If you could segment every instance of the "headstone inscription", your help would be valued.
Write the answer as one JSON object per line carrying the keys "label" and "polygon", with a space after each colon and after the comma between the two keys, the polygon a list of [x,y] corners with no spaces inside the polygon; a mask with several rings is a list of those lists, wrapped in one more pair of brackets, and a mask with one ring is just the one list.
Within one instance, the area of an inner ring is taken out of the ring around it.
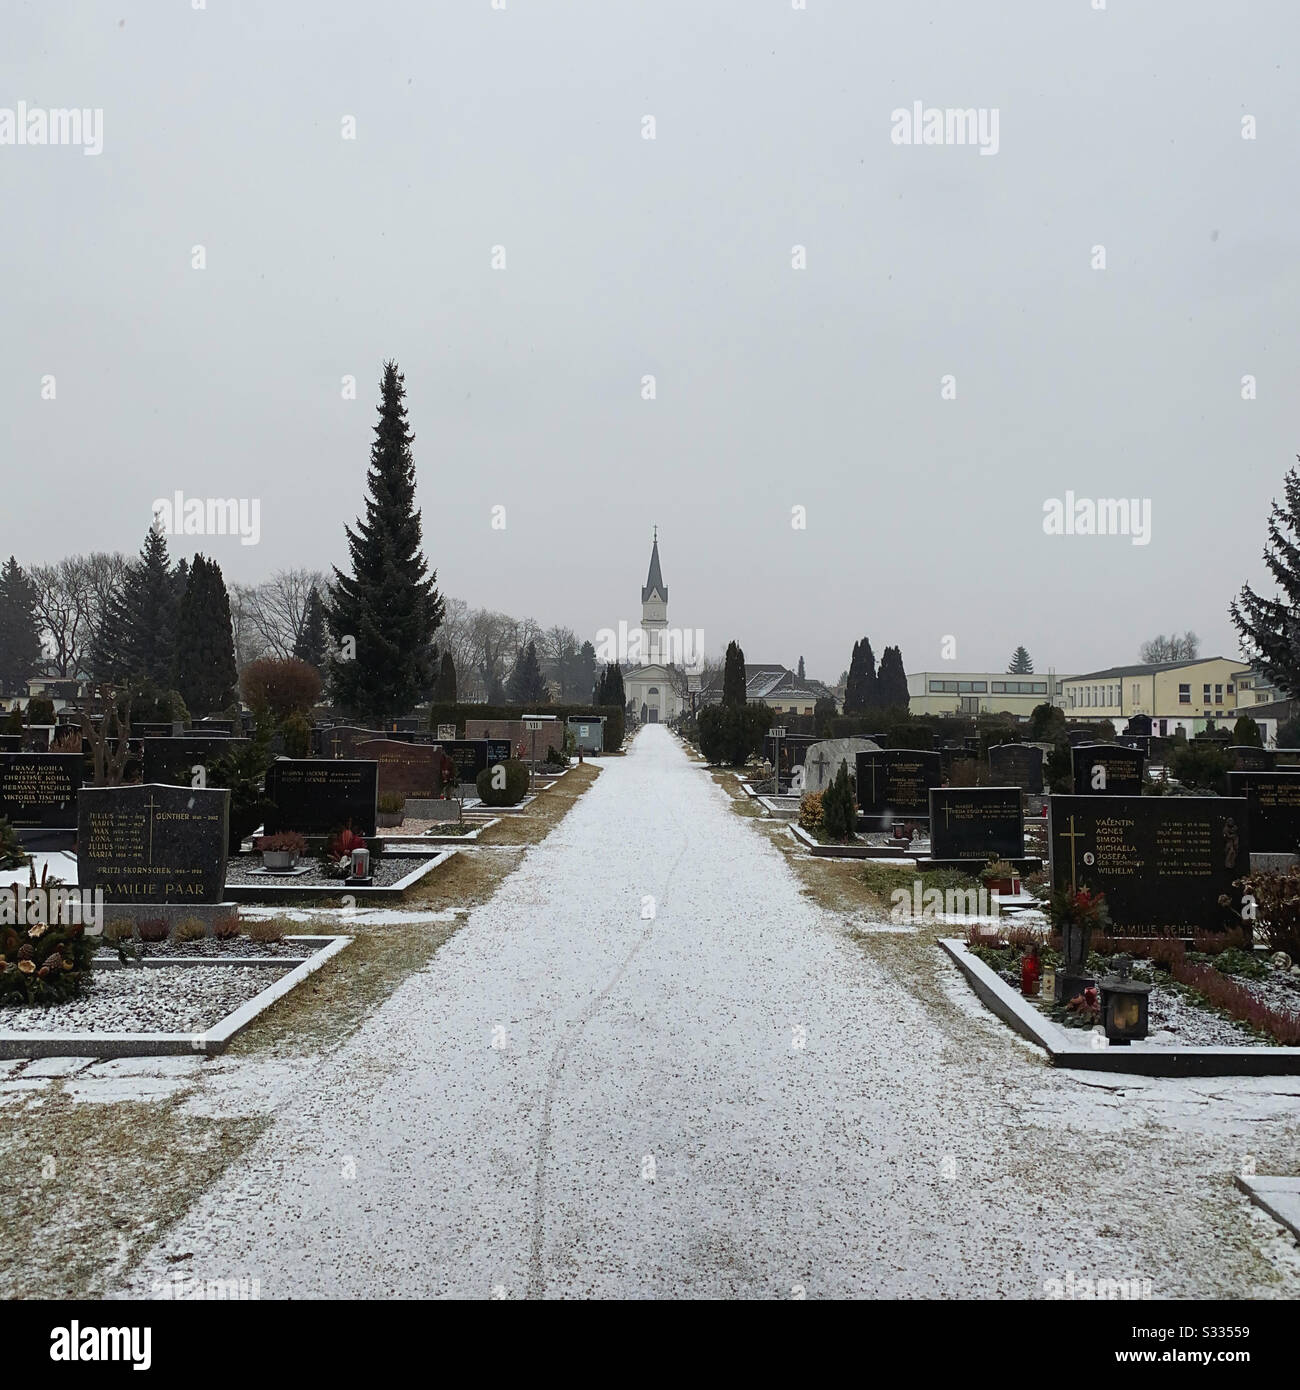
{"label": "headstone inscription", "polygon": [[857,756],[856,792],[859,809],[864,815],[889,819],[896,817],[927,819],[929,814],[929,790],[941,783],[941,761],[939,753],[905,749],[884,749],[872,752],[860,752]]}
{"label": "headstone inscription", "polygon": [[961,860],[984,861],[991,857],[1012,860],[1024,858],[1023,804],[1020,787],[932,787],[929,794],[931,858],[935,860]]}
{"label": "headstone inscription", "polygon": [[1227,772],[1228,796],[1245,798],[1250,849],[1253,854],[1300,854],[1300,769],[1291,771]]}
{"label": "headstone inscription", "polygon": [[398,794],[411,798],[437,798],[440,794],[439,768],[443,754],[435,745],[410,743],[393,740],[371,740],[355,745],[356,757],[361,760],[374,760],[378,765],[378,795]]}
{"label": "headstone inscription", "polygon": [[1052,795],[1049,799],[1049,836],[1053,888],[1104,894],[1114,924],[1119,928],[1174,927],[1189,934],[1196,929],[1218,931],[1232,924],[1229,911],[1218,903],[1223,894],[1238,908],[1242,897],[1232,883],[1246,874],[1249,864],[1247,805],[1245,798]]}
{"label": "headstone inscription", "polygon": [[1273,751],[1250,745],[1231,745],[1226,750],[1232,761],[1233,770],[1241,772],[1273,771],[1276,765],[1276,755]]}
{"label": "headstone inscription", "polygon": [[1140,751],[1113,744],[1082,744],[1071,748],[1074,795],[1109,795],[1140,796],[1143,788],[1145,758]]}
{"label": "headstone inscription", "polygon": [[228,839],[229,791],[148,784],[144,785],[82,789],[79,798],[77,867],[78,886],[84,890],[103,889],[105,903],[132,903],[140,908],[221,903],[224,895]]}
{"label": "headstone inscription", "polygon": [[30,847],[55,848],[54,842],[38,832],[64,832],[69,841],[77,826],[77,795],[83,779],[84,761],[80,754],[7,752],[0,752],[0,818],[7,819]]}
{"label": "headstone inscription", "polygon": [[989,749],[988,758],[991,782],[999,785],[1014,786],[1029,794],[1040,795],[1043,790],[1043,758],[1040,750],[1031,744],[1012,744],[995,745]]}
{"label": "headstone inscription", "polygon": [[206,737],[189,735],[183,737],[143,738],[143,780],[147,783],[165,783],[183,786],[206,786],[207,768],[217,759],[230,756],[248,745],[248,740],[220,735]]}
{"label": "headstone inscription", "polygon": [[377,762],[346,759],[280,759],[272,762],[266,773],[266,797],[272,804],[265,817],[265,832],[296,831],[305,835],[327,835],[346,826],[362,836],[375,836],[378,769]]}
{"label": "headstone inscription", "polygon": [[458,784],[471,785],[476,782],[478,774],[490,766],[509,760],[512,755],[509,740],[503,738],[450,740],[441,745],[442,751],[456,763]]}

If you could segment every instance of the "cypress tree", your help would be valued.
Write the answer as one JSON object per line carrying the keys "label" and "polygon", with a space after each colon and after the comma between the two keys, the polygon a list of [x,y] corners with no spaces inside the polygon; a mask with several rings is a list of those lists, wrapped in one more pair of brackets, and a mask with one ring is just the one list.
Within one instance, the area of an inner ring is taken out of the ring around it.
{"label": "cypress tree", "polygon": [[732,640],[726,650],[724,667],[722,704],[728,706],[744,706],[747,701],[747,688],[744,653],[737,642]]}
{"label": "cypress tree", "polygon": [[42,653],[38,622],[35,615],[37,596],[35,587],[12,555],[0,571],[0,691],[24,692],[25,681],[39,669]]}
{"label": "cypress tree", "polygon": [[228,708],[235,700],[236,670],[229,600],[220,567],[199,553],[188,570],[188,580],[180,607],[176,648],[176,686],[191,713],[200,716]]}
{"label": "cypress tree", "polygon": [[576,661],[575,686],[579,693],[591,688],[596,680],[597,658],[593,644],[589,640],[582,643]]}
{"label": "cypress tree", "polygon": [[534,641],[530,641],[518,657],[511,677],[508,694],[511,704],[530,705],[547,702],[549,697]]}
{"label": "cypress tree", "polygon": [[1246,584],[1229,608],[1230,617],[1239,634],[1243,652],[1288,696],[1300,695],[1300,472],[1291,467],[1284,477],[1284,504],[1272,503],[1263,558],[1281,594],[1276,598],[1265,598]]}
{"label": "cypress tree", "polygon": [[864,637],[854,645],[847,679],[844,706],[844,714],[864,713],[878,706],[876,664],[868,637]]}
{"label": "cypress tree", "polygon": [[454,661],[449,651],[442,654],[438,677],[434,689],[434,702],[440,704],[455,704],[457,700],[457,677]]}
{"label": "cypress tree", "polygon": [[317,587],[313,585],[309,594],[301,630],[294,645],[292,655],[313,666],[319,671],[323,671],[328,654],[327,649],[326,616],[325,607]]}
{"label": "cypress tree", "polygon": [[1008,674],[1033,674],[1034,669],[1032,660],[1027,650],[1022,644],[1016,648],[1007,670]]}
{"label": "cypress tree", "polygon": [[177,572],[173,572],[162,527],[156,521],[149,531],[137,559],[127,567],[121,589],[106,616],[98,646],[91,659],[96,677],[113,681],[146,681],[165,691],[173,685],[176,627],[179,604]]}
{"label": "cypress tree", "polygon": [[393,361],[384,363],[378,421],[371,449],[365,517],[346,530],[353,572],[346,574],[336,568],[326,620],[338,655],[329,659],[329,680],[334,699],[355,716],[376,721],[405,714],[433,685],[433,641],[445,606],[421,552],[422,520],[415,503],[415,473],[405,405],[404,378]]}
{"label": "cypress tree", "polygon": [[884,648],[876,678],[877,708],[907,711],[909,703],[906,675],[899,646]]}

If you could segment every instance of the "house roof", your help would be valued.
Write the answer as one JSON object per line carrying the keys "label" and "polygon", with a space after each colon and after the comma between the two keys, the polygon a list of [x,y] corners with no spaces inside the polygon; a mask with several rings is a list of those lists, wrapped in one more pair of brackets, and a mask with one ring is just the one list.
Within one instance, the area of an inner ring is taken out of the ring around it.
{"label": "house roof", "polygon": [[652,592],[657,592],[667,603],[668,595],[668,590],[663,581],[657,544],[657,528],[653,543],[646,585],[642,589],[642,603],[647,602]]}
{"label": "house roof", "polygon": [[[1132,676],[1147,676],[1182,668],[1189,668],[1221,660],[1233,661],[1234,659],[1215,657],[1199,657],[1188,660],[1180,660],[1158,663],[1132,665],[1115,667],[1066,678],[1070,682],[1110,679],[1120,679]],[[1237,661],[1236,664],[1246,669],[1246,663]]]}

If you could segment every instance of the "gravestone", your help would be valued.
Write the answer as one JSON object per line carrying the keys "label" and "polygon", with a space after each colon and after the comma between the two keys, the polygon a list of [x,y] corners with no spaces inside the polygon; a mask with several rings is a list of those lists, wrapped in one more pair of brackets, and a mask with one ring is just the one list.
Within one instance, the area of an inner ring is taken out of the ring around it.
{"label": "gravestone", "polygon": [[196,734],[231,735],[235,733],[234,722],[230,720],[217,718],[205,718],[192,722],[191,731]]}
{"label": "gravestone", "polygon": [[77,885],[83,890],[103,890],[106,922],[125,915],[140,920],[163,918],[171,924],[190,915],[206,922],[237,912],[232,904],[224,903],[230,791],[147,784],[147,785],[83,789],[78,799]]}
{"label": "gravestone", "polygon": [[335,759],[280,759],[271,763],[266,773],[266,794],[273,807],[266,814],[264,829],[268,835],[283,831],[296,831],[305,835],[328,835],[348,825],[357,834],[369,837],[376,835],[378,764],[373,761]]}
{"label": "gravestone", "polygon": [[455,762],[457,769],[457,780],[460,785],[474,785],[479,773],[489,767],[509,760],[511,756],[511,746],[508,740],[503,738],[452,740],[441,743],[442,750]]}
{"label": "gravestone", "polygon": [[1233,770],[1241,772],[1273,771],[1276,765],[1276,756],[1274,752],[1252,745],[1232,745],[1226,750],[1232,761]]}
{"label": "gravestone", "polygon": [[22,747],[25,751],[41,753],[48,752],[55,733],[55,725],[36,724],[26,726],[22,735]]}
{"label": "gravestone", "polygon": [[803,763],[804,777],[802,791],[808,793],[823,793],[834,780],[842,763],[847,765],[851,776],[856,778],[857,753],[884,751],[873,741],[859,736],[815,742],[806,749]]}
{"label": "gravestone", "polygon": [[358,743],[379,740],[384,740],[388,737],[383,731],[359,728],[355,726],[336,725],[321,731],[320,744],[320,755],[327,759],[338,759],[347,760],[356,758],[356,747]]}
{"label": "gravestone", "polygon": [[444,753],[434,745],[410,743],[393,740],[372,740],[355,744],[356,759],[375,761],[378,765],[378,795],[399,794],[413,799],[435,798],[440,795],[439,766]]}
{"label": "gravestone", "polygon": [[20,734],[0,734],[0,752],[17,752],[21,751],[22,738]]}
{"label": "gravestone", "polygon": [[989,748],[988,756],[991,782],[1004,786],[1014,786],[1025,792],[1039,796],[1043,790],[1043,756],[1036,747],[1026,744],[1002,744]]}
{"label": "gravestone", "polygon": [[1175,928],[1188,935],[1195,929],[1218,931],[1231,924],[1228,912],[1218,904],[1223,894],[1238,908],[1242,897],[1232,884],[1250,869],[1246,799],[1242,798],[1053,795],[1049,799],[1049,837],[1053,888],[1104,893],[1116,929]]}
{"label": "gravestone", "polygon": [[1245,798],[1251,854],[1296,855],[1300,849],[1300,770],[1290,771],[1228,772],[1228,796]]}
{"label": "gravestone", "polygon": [[884,749],[879,751],[858,753],[857,757],[856,794],[860,810],[865,816],[885,818],[927,819],[929,814],[929,790],[942,782],[940,753],[902,749]]}
{"label": "gravestone", "polygon": [[189,735],[183,737],[143,738],[143,782],[148,783],[163,783],[185,786],[195,785],[196,768],[203,768],[205,780],[208,767],[217,759],[229,756],[248,745],[249,740],[218,735],[208,737]]}
{"label": "gravestone", "polygon": [[1145,759],[1140,751],[1113,744],[1086,744],[1073,747],[1072,752],[1074,795],[1139,796],[1143,789]]}
{"label": "gravestone", "polygon": [[77,825],[77,799],[85,765],[81,754],[6,752],[0,752],[0,817],[9,821],[27,848],[49,850],[72,847]]}
{"label": "gravestone", "polygon": [[168,722],[150,721],[138,722],[132,721],[131,732],[132,737],[149,738],[184,737],[184,727],[181,721]]}
{"label": "gravestone", "polygon": [[[779,742],[780,753],[783,772],[790,772],[796,766],[804,765],[809,748],[819,742],[815,735],[790,734],[780,737]],[[770,763],[774,763],[776,750],[778,741],[770,734],[763,734],[763,758]]]}
{"label": "gravestone", "polygon": [[931,859],[936,860],[964,860],[982,862],[992,857],[1014,861],[1024,858],[1024,831],[1021,789],[1017,786],[998,787],[933,787],[929,793]]}

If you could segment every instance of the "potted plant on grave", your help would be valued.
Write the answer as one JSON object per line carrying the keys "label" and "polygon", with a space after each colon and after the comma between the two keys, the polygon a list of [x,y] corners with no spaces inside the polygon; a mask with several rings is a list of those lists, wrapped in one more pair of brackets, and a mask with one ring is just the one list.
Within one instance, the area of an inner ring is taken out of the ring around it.
{"label": "potted plant on grave", "polygon": [[256,843],[256,848],[261,852],[262,867],[271,872],[284,872],[296,868],[299,857],[307,848],[307,839],[298,832],[284,831],[272,835],[260,837]]}
{"label": "potted plant on grave", "polygon": [[353,877],[353,855],[356,850],[373,849],[364,836],[354,832],[350,826],[341,830],[329,840],[322,864],[322,870],[326,877],[337,879],[349,879]]}
{"label": "potted plant on grave", "polygon": [[404,793],[388,792],[379,795],[377,802],[377,823],[378,827],[391,828],[401,826],[404,820],[404,811],[406,800]]}
{"label": "potted plant on grave", "polygon": [[979,875],[985,887],[990,893],[997,893],[1003,896],[1017,896],[1021,890],[1021,882],[1018,869],[1012,864],[996,857],[992,857]]}

